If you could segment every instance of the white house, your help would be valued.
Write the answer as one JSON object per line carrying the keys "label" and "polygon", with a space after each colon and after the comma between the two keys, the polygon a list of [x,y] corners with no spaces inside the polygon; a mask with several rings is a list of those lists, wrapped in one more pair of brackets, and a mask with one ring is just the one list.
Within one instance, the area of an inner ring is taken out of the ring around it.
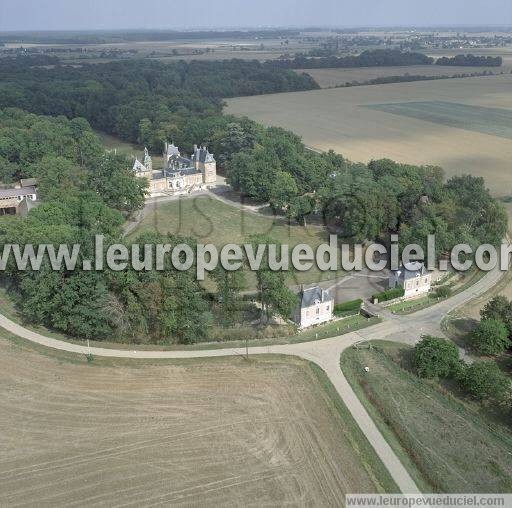
{"label": "white house", "polygon": [[404,289],[404,297],[409,298],[425,294],[430,290],[431,284],[431,275],[426,269],[423,263],[419,262],[411,262],[400,266],[398,270],[392,271],[389,278],[389,288],[395,288],[400,287]]}
{"label": "white house", "polygon": [[298,295],[299,299],[299,304],[294,315],[294,321],[298,324],[300,328],[304,328],[329,321],[333,318],[334,298],[330,295],[329,291],[323,289],[318,286],[308,288],[302,288]]}

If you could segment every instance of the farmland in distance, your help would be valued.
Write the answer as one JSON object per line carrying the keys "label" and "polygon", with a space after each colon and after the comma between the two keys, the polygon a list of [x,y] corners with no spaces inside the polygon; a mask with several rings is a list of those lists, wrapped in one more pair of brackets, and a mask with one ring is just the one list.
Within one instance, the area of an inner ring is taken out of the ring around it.
{"label": "farmland in distance", "polygon": [[[512,110],[512,74],[498,76],[414,82],[309,91],[229,99],[227,113],[247,116],[262,123],[286,128],[302,136],[306,145],[319,150],[333,149],[349,159],[364,162],[378,158],[389,158],[401,162],[415,164],[435,164],[443,167],[448,176],[466,173],[484,177],[492,193],[497,196],[508,196],[512,194],[512,182],[510,166],[512,159],[512,144],[509,139],[471,129],[471,125],[463,125],[468,119],[460,116],[461,108],[468,112],[478,107],[499,109],[507,117]],[[433,119],[428,108],[424,108],[424,117],[417,111],[413,117],[384,110],[386,105],[396,105],[411,102],[421,103],[430,102],[453,103],[458,110],[460,127],[454,127],[439,119]],[[488,128],[493,126],[493,114],[488,119]]]}

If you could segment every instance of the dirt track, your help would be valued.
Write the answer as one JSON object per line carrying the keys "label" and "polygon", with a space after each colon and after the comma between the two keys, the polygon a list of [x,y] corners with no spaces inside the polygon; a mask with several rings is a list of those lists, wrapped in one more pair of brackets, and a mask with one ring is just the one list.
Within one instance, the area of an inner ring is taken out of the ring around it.
{"label": "dirt track", "polygon": [[83,505],[134,506],[147,505],[252,505],[338,505],[345,492],[375,491],[376,487],[347,439],[346,424],[332,408],[332,403],[305,362],[297,359],[259,358],[249,364],[240,358],[186,361],[183,365],[110,366],[111,359],[89,365],[57,360],[0,338],[0,450],[0,505],[68,506]]}

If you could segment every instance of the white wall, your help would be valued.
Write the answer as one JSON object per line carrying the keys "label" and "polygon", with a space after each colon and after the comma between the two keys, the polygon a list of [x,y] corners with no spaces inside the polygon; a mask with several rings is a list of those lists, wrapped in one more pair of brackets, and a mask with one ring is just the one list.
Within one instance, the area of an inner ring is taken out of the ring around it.
{"label": "white wall", "polygon": [[330,300],[325,302],[305,308],[301,308],[300,320],[299,327],[304,328],[317,324],[323,323],[332,319],[333,315],[333,310],[334,300]]}

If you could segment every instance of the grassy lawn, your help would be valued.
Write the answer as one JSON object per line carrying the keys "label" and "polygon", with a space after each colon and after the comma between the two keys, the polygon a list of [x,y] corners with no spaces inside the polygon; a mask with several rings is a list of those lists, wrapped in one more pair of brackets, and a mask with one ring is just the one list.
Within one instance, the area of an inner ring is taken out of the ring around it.
{"label": "grassy lawn", "polygon": [[122,140],[119,138],[103,132],[95,130],[95,133],[101,140],[106,150],[116,150],[118,154],[121,154],[129,156],[133,155],[137,155],[144,150],[144,147],[139,145],[135,144]]}
{"label": "grassy lawn", "polygon": [[[284,218],[267,216],[241,210],[237,207],[227,204],[209,196],[198,196],[177,201],[170,201],[156,204],[154,208],[144,217],[140,224],[127,238],[134,240],[138,234],[147,231],[157,231],[163,234],[169,233],[179,235],[195,237],[200,243],[213,243],[219,248],[229,243],[243,244],[247,242],[250,235],[255,234],[268,234],[274,239],[289,246],[290,250],[297,244],[309,244],[314,250],[318,245],[328,242],[328,234],[324,226],[315,224],[306,226],[291,224]],[[331,272],[321,272],[314,265],[309,271],[290,274],[289,284],[311,283],[343,276],[343,271]],[[254,277],[248,277],[250,288],[254,286]]]}
{"label": "grassy lawn", "polygon": [[411,300],[405,300],[400,302],[394,303],[386,307],[386,310],[393,312],[397,314],[405,314],[417,311],[429,306],[430,305],[437,302],[437,298],[430,298],[429,296],[425,296]]}
{"label": "grassy lawn", "polygon": [[[133,156],[138,157],[139,161],[143,155],[144,146],[125,141],[115,136],[110,135],[101,131],[94,131],[100,138],[106,150],[115,150],[117,154],[124,155],[130,158]],[[153,168],[156,169],[163,167],[163,160],[162,156],[152,154]]]}
{"label": "grassy lawn", "polygon": [[[512,433],[478,406],[468,403],[436,383],[422,380],[400,366],[407,365],[409,347],[395,343],[375,341],[372,348],[358,349],[351,348],[342,354],[341,366],[350,383],[374,420],[419,486],[424,491],[457,492],[510,492],[512,488]],[[364,372],[364,366],[369,366],[369,373]]]}

